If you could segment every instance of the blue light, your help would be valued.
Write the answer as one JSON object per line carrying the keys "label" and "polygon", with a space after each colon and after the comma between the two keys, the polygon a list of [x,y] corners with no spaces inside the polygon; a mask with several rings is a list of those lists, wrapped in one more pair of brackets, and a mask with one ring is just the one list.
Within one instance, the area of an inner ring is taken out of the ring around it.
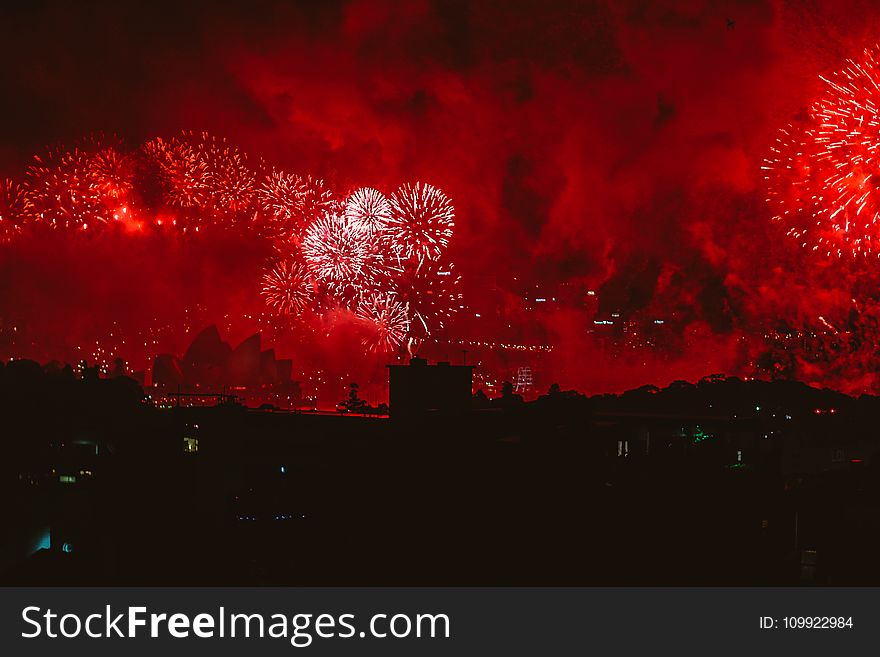
{"label": "blue light", "polygon": [[67,542],[65,542],[62,547],[62,552],[67,553],[72,553],[73,551],[73,547],[71,543]]}
{"label": "blue light", "polygon": [[43,532],[42,532],[32,547],[31,552],[32,554],[42,549],[50,550],[51,544],[51,536],[50,531],[51,530],[47,529]]}
{"label": "blue light", "polygon": [[286,473],[286,467],[282,465],[280,468],[281,475]]}

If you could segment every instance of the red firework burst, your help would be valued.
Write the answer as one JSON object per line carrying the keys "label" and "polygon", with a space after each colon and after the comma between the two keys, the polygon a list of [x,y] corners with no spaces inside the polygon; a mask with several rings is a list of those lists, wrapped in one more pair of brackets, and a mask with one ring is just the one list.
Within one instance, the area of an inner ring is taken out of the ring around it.
{"label": "red firework burst", "polygon": [[248,168],[246,155],[229,144],[225,138],[219,138],[203,132],[199,135],[189,134],[189,139],[195,146],[197,152],[206,165],[208,197],[211,209],[218,213],[231,214],[249,211],[255,199],[255,174]]}
{"label": "red firework burst", "polygon": [[90,156],[88,165],[89,173],[94,189],[106,199],[111,199],[119,203],[127,202],[134,188],[135,168],[135,157],[120,147],[101,147]]}
{"label": "red firework burst", "polygon": [[363,346],[376,353],[387,353],[395,350],[403,344],[407,337],[409,329],[409,322],[406,304],[402,302],[393,294],[374,293],[365,296],[360,300],[355,315],[367,326],[369,333],[362,341]]}
{"label": "red firework burst", "polygon": [[36,218],[53,227],[84,230],[112,220],[116,204],[112,198],[104,195],[102,187],[96,180],[95,156],[101,149],[87,143],[69,150],[58,148],[51,150],[44,156],[34,156],[37,163],[28,168],[27,190]]}
{"label": "red firework burst", "polygon": [[255,208],[256,194],[255,184],[256,176],[248,166],[246,156],[223,138],[219,138],[206,133],[183,132],[181,136],[170,139],[156,138],[146,143],[143,150],[157,175],[165,203],[173,207],[190,210],[183,218],[184,230],[190,224],[201,224],[249,218],[249,212]]}
{"label": "red firework burst", "polygon": [[263,275],[261,292],[268,306],[274,309],[277,313],[297,315],[303,312],[308,306],[313,298],[311,282],[304,267],[299,263],[284,259]]}
{"label": "red firework burst", "polygon": [[346,216],[349,220],[362,225],[369,233],[379,233],[385,230],[392,215],[392,209],[387,197],[376,189],[365,187],[356,190],[346,199],[344,210]]}
{"label": "red firework burst", "polygon": [[438,258],[447,246],[453,232],[454,224],[454,208],[450,200],[444,193],[434,186],[417,182],[413,185],[407,184],[400,187],[391,197],[392,215],[389,222],[389,235],[394,249],[403,257],[421,262]]}
{"label": "red firework burst", "polygon": [[763,166],[768,188],[768,201],[774,209],[774,220],[783,222],[790,236],[798,240],[803,247],[829,255],[880,255],[880,109],[880,65],[877,47],[866,49],[860,61],[848,60],[843,69],[826,78],[820,76],[826,89],[811,107],[806,121],[782,129]]}
{"label": "red firework burst", "polygon": [[172,206],[183,208],[198,208],[205,204],[209,188],[207,165],[193,146],[177,138],[166,139],[158,137],[144,144],[143,150],[148,160],[156,169],[165,202]]}

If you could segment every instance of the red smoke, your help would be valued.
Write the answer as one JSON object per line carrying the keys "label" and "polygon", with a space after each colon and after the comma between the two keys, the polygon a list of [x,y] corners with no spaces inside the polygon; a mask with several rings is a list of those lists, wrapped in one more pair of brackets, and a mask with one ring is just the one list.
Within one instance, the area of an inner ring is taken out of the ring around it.
{"label": "red smoke", "polygon": [[[0,56],[22,64],[0,73],[0,84],[13,102],[0,110],[0,160],[14,177],[44,143],[104,130],[132,139],[189,129],[225,135],[241,149],[287,170],[323,177],[341,191],[359,184],[390,190],[407,180],[431,180],[456,201],[456,233],[449,246],[475,307],[495,283],[521,338],[544,337],[556,346],[545,375],[595,390],[694,377],[720,370],[748,375],[766,352],[765,334],[782,322],[790,329],[811,331],[823,317],[841,336],[866,330],[865,310],[876,291],[861,281],[874,277],[872,266],[825,262],[806,254],[770,222],[759,168],[779,127],[801,117],[822,87],[818,75],[833,71],[877,38],[880,14],[871,2],[840,2],[812,8],[783,3],[387,2],[365,1],[321,3],[248,3],[236,8],[196,3],[183,8],[105,4],[87,8],[52,2],[10,14],[2,29]],[[538,328],[526,327],[530,315],[518,306],[524,281],[550,287],[563,283],[598,291],[600,313],[680,318],[678,334],[669,347],[638,352],[610,379],[596,376],[596,348],[584,331],[594,316],[577,302],[538,318]],[[171,270],[193,263],[196,281],[180,292],[148,275],[138,279],[149,299],[178,294],[235,312],[246,308],[251,290],[234,274],[221,290],[211,283],[210,271],[237,272],[242,265],[187,253]],[[855,391],[872,385],[858,374],[871,365],[869,354],[847,368],[816,366],[792,349],[794,376]],[[101,277],[86,273],[46,278],[63,308],[67,289]],[[40,298],[36,283],[16,282],[4,294],[19,300]],[[113,263],[77,260],[77,268],[106,270]],[[132,302],[123,314],[138,317],[141,304]],[[69,309],[73,317],[89,312],[81,305]]]}

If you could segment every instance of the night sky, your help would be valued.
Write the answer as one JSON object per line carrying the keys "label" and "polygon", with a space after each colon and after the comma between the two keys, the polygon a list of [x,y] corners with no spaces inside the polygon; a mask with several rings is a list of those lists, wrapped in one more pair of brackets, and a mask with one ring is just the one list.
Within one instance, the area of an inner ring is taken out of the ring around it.
{"label": "night sky", "polygon": [[[834,70],[877,40],[880,13],[872,2],[386,2],[372,0],[351,2],[201,3],[22,3],[2,10],[0,25],[0,171],[17,178],[42,147],[100,131],[137,143],[152,136],[201,129],[222,135],[251,155],[288,169],[319,175],[343,190],[356,184],[392,188],[407,180],[429,180],[447,192],[457,206],[456,236],[451,248],[465,280],[493,280],[514,299],[525,286],[567,283],[599,291],[600,309],[679,317],[690,342],[670,359],[641,356],[619,383],[636,384],[745,368],[761,349],[741,343],[780,321],[801,328],[821,316],[851,322],[854,287],[864,270],[812,261],[769,220],[760,165],[780,127],[803,116],[822,85],[818,75]],[[581,354],[596,363],[579,330],[583,317],[565,308],[545,322],[573,386],[595,380],[578,372]],[[834,385],[847,369],[800,370],[800,377]]]}

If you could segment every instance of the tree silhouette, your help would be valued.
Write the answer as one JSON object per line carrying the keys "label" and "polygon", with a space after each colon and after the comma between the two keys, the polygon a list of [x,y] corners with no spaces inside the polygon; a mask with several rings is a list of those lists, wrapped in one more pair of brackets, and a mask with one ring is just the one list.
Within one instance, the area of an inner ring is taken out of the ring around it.
{"label": "tree silhouette", "polygon": [[366,407],[366,402],[359,397],[359,386],[356,382],[352,382],[349,387],[348,399],[343,403],[349,412],[362,412]]}

